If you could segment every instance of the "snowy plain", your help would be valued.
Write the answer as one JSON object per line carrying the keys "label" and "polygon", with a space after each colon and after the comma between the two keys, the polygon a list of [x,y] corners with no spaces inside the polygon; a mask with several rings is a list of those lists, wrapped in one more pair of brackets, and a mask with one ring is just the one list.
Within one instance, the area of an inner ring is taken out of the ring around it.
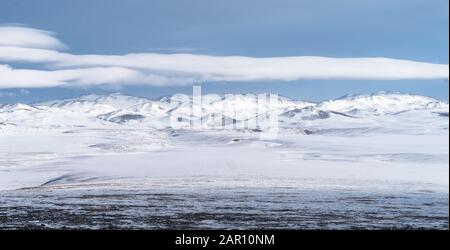
{"label": "snowy plain", "polygon": [[[253,110],[258,104],[255,94],[216,95],[210,94],[202,96],[202,117],[196,117],[191,114],[192,97],[179,94],[155,100],[118,94],[82,96],[78,98],[31,104],[0,104],[0,228],[306,228],[448,228],[449,152],[449,103],[422,96],[383,92],[370,95],[353,95],[319,103],[292,100],[280,96],[276,106],[266,106],[278,114],[278,136],[272,139],[261,139],[259,129],[247,129],[238,123],[252,123]],[[182,124],[200,120],[205,125],[202,129],[172,128],[169,121],[174,114]]]}

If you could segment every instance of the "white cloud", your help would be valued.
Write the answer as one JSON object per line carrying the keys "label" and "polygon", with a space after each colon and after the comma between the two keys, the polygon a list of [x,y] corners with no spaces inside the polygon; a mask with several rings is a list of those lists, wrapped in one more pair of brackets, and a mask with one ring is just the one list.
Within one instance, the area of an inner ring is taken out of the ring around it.
{"label": "white cloud", "polygon": [[187,77],[172,77],[149,73],[145,74],[139,71],[131,69],[119,67],[98,67],[82,68],[59,70],[43,70],[21,69],[14,69],[7,65],[0,65],[0,88],[37,88],[63,86],[82,86],[95,85],[114,84],[118,85],[127,84],[147,84],[157,86],[178,85],[194,83],[194,80]]}
{"label": "white cloud", "polygon": [[12,92],[0,91],[0,97],[12,97],[16,95],[16,94]]}
{"label": "white cloud", "polygon": [[6,65],[0,66],[0,88],[29,87],[44,87],[66,85],[128,84],[144,84],[161,86],[191,84],[195,82],[216,81],[260,81],[269,80],[290,81],[304,79],[359,79],[363,80],[420,79],[449,79],[449,65],[418,62],[385,58],[334,58],[306,56],[259,58],[236,56],[216,56],[185,54],[154,54],[100,55],[76,55],[36,46],[22,46],[10,43],[0,42],[0,62],[23,62],[40,64],[43,70],[14,69]]}
{"label": "white cloud", "polygon": [[21,95],[30,95],[30,91],[25,89],[20,89],[19,92]]}
{"label": "white cloud", "polygon": [[55,37],[54,38],[55,33],[47,31],[31,28],[20,26],[0,26],[0,46],[9,46],[24,47],[33,48],[56,49],[62,49],[67,47]]}
{"label": "white cloud", "polygon": [[29,91],[25,89],[21,89],[16,93],[17,92],[5,91],[0,91],[0,97],[13,97],[19,95],[30,95],[30,91]]}

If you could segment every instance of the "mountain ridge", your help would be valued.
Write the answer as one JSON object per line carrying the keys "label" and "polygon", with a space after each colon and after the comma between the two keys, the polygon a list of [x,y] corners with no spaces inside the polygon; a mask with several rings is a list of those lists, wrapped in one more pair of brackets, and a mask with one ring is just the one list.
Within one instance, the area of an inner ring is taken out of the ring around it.
{"label": "mountain ridge", "polygon": [[[242,122],[252,122],[256,119],[264,118],[267,111],[279,115],[280,124],[285,127],[295,127],[306,122],[315,123],[320,121],[354,123],[356,118],[363,119],[372,119],[369,117],[388,115],[393,116],[415,111],[442,118],[448,117],[449,103],[424,96],[389,92],[379,92],[368,95],[349,95],[335,99],[316,103],[290,99],[282,96],[278,96],[278,103],[266,103],[262,105],[257,101],[258,94],[249,93],[245,94],[207,94],[202,96],[202,117],[192,115],[192,97],[184,94],[178,94],[158,99],[153,99],[120,94],[116,93],[105,95],[92,94],[74,98],[36,103],[32,105],[24,104],[8,104],[0,106],[0,127],[5,124],[37,128],[60,128],[105,126],[109,123],[119,125],[129,124],[156,127],[170,126],[169,121],[174,117],[188,124],[200,119],[214,128],[225,123],[232,124]],[[258,107],[263,109],[260,113],[256,114]]]}

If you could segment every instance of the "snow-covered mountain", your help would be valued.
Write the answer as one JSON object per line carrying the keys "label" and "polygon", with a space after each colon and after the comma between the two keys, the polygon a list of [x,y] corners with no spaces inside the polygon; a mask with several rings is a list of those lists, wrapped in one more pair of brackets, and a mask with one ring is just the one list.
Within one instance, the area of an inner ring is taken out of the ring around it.
{"label": "snow-covered mountain", "polygon": [[[404,115],[442,119],[448,118],[449,104],[429,97],[397,93],[380,92],[370,95],[349,95],[341,98],[316,103],[292,100],[279,95],[277,104],[268,102],[262,105],[258,103],[257,94],[209,94],[202,96],[202,112],[200,118],[192,114],[192,97],[182,94],[165,97],[156,100],[119,94],[101,95],[88,95],[77,98],[30,104],[9,104],[0,106],[0,130],[5,131],[10,128],[63,129],[78,127],[94,128],[108,126],[139,126],[160,128],[171,126],[170,120],[175,117],[179,122],[190,123],[201,120],[206,127],[215,129],[226,124],[247,123],[266,115],[270,111],[279,115],[279,120],[281,127],[291,129],[299,127],[324,126],[332,126],[340,124],[357,124],[363,121],[374,121],[374,117],[383,116],[388,117]],[[264,112],[257,113],[258,107],[262,108]]]}
{"label": "snow-covered mountain", "polygon": [[[115,94],[107,95],[90,95],[72,99],[30,104],[8,104],[0,106],[0,190],[6,190],[35,187],[64,189],[85,187],[89,190],[123,188],[127,190],[150,190],[154,188],[172,189],[170,185],[182,188],[183,192],[194,186],[206,190],[219,186],[227,189],[234,186],[254,188],[258,186],[266,187],[308,188],[304,190],[352,190],[357,190],[368,185],[378,191],[390,182],[394,190],[399,186],[410,192],[414,187],[418,190],[448,190],[448,136],[449,132],[448,103],[426,97],[394,93],[377,93],[372,95],[355,95],[317,103],[298,101],[279,96],[277,102],[262,103],[255,94],[220,95],[210,94],[202,96],[202,113],[192,112],[192,97],[182,94],[152,99]],[[274,137],[266,136],[272,131],[261,126],[261,122],[278,125]],[[267,117],[277,113],[275,123]],[[263,110],[259,113],[254,112],[257,107]],[[180,127],[172,126],[176,124],[189,125]],[[202,126],[189,126],[201,122]]]}
{"label": "snow-covered mountain", "polygon": [[42,107],[56,108],[68,111],[76,112],[81,113],[87,113],[92,115],[96,115],[114,111],[121,109],[124,109],[131,106],[147,102],[149,101],[148,99],[131,96],[122,95],[117,93],[106,95],[96,95],[94,94],[82,96],[78,98],[59,100],[41,103],[36,104],[35,106]]}
{"label": "snow-covered mountain", "polygon": [[397,93],[381,92],[371,95],[348,95],[335,100],[326,101],[319,104],[318,108],[322,110],[328,110],[349,113],[355,113],[366,112],[376,114],[389,114],[411,110],[432,109],[448,109],[448,103],[443,102],[429,97]]}

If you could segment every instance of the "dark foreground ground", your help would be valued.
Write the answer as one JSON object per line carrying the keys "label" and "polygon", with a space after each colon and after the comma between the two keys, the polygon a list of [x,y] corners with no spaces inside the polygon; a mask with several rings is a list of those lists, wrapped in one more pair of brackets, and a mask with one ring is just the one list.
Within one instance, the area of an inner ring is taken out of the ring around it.
{"label": "dark foreground ground", "polygon": [[0,229],[7,229],[399,229],[449,229],[449,193],[435,193],[430,191],[393,193],[379,192],[363,192],[352,190],[300,190],[289,188],[216,188],[168,190],[122,190],[88,189],[76,190],[68,189],[39,188],[0,192]]}

